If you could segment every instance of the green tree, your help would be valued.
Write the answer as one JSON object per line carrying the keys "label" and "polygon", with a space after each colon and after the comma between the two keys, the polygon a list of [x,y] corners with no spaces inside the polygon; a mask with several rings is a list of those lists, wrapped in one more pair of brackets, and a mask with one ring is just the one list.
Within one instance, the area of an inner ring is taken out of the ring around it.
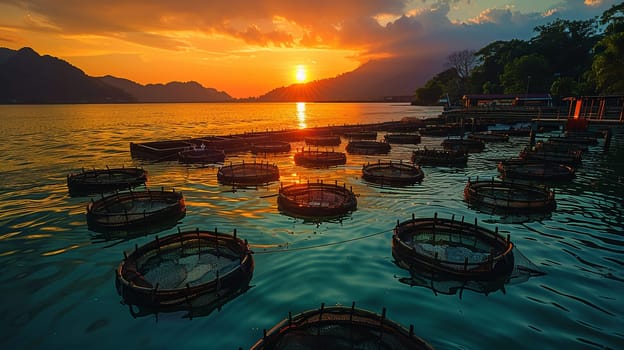
{"label": "green tree", "polygon": [[548,24],[534,28],[538,34],[530,40],[531,52],[538,53],[542,55],[548,63],[551,78],[556,74],[560,76],[578,79],[588,70],[591,65],[592,57],[592,50],[599,38],[596,34],[597,32],[597,24],[596,20],[576,21],[557,19]]}
{"label": "green tree", "polygon": [[510,41],[497,41],[488,45],[476,52],[476,56],[480,64],[473,69],[470,78],[470,92],[475,93],[502,93],[504,89],[500,81],[500,77],[507,63],[512,61],[517,58],[529,53],[529,47],[527,42],[515,39]]}
{"label": "green tree", "polygon": [[605,26],[605,34],[608,35],[610,34],[624,32],[624,2],[614,5],[609,9],[604,12],[600,18],[600,24]]}
{"label": "green tree", "polygon": [[553,82],[550,88],[550,94],[554,96],[560,96],[558,97],[566,96],[570,96],[577,95],[579,90],[578,83],[573,78],[569,77],[557,77]]}
{"label": "green tree", "polygon": [[610,34],[599,41],[596,47],[597,53],[592,64],[592,71],[596,84],[597,92],[601,94],[624,94],[624,32]]}
{"label": "green tree", "polygon": [[453,67],[438,74],[428,81],[425,86],[417,89],[415,96],[414,104],[421,105],[437,105],[440,98],[449,93],[449,85],[457,84],[458,75],[456,70]]}
{"label": "green tree", "polygon": [[501,76],[501,82],[504,87],[504,93],[521,93],[542,92],[546,91],[550,88],[551,80],[549,73],[548,64],[546,60],[543,56],[536,54],[530,54],[515,59],[506,65]]}

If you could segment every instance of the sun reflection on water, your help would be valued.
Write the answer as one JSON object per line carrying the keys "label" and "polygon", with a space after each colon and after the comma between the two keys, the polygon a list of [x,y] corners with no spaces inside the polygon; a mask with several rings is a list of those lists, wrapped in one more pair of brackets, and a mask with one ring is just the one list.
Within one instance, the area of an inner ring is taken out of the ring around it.
{"label": "sun reflection on water", "polygon": [[299,129],[303,129],[307,128],[306,117],[306,103],[304,102],[297,102],[296,105],[297,113],[298,125]]}

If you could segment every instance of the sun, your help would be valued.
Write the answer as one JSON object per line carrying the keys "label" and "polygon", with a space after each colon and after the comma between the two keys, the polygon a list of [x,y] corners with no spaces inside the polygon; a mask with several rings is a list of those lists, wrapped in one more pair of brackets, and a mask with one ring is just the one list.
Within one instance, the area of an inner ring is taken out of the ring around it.
{"label": "sun", "polygon": [[302,83],[306,81],[307,79],[307,74],[306,67],[302,65],[298,65],[295,69],[295,78],[297,82]]}

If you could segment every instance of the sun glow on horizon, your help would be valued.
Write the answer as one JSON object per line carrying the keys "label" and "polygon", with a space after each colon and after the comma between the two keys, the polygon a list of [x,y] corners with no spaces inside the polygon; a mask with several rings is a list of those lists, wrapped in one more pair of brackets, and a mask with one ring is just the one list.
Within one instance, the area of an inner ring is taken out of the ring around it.
{"label": "sun glow on horizon", "polygon": [[307,71],[305,66],[303,65],[297,65],[295,71],[295,78],[298,83],[304,83],[307,79]]}

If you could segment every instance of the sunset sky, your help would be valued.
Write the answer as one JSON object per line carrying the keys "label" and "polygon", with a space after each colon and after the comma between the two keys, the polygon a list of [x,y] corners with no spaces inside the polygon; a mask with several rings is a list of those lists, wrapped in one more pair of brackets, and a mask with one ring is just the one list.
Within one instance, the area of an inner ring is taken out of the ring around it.
{"label": "sunset sky", "polygon": [[444,59],[450,52],[468,49],[478,49],[495,40],[530,39],[534,26],[547,23],[557,18],[572,19],[586,19],[599,15],[614,4],[615,0],[360,0],[213,0],[209,1],[183,0],[0,0],[0,46],[15,49],[27,46],[38,52],[66,60],[92,76],[110,75],[129,79],[142,84],[194,80],[206,87],[212,87],[239,98],[261,95],[275,88],[301,82],[329,78],[353,70],[369,60],[394,56],[427,55]]}

